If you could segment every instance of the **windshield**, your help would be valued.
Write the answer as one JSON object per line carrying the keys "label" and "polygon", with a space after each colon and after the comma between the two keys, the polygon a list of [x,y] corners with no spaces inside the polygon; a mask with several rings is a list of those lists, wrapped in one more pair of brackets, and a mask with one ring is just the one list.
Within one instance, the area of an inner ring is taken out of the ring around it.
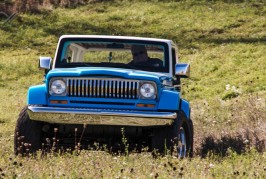
{"label": "windshield", "polygon": [[161,43],[147,42],[121,41],[121,40],[117,42],[109,40],[105,41],[102,39],[97,41],[93,40],[78,39],[76,40],[63,40],[60,45],[58,52],[59,52],[56,62],[55,67],[58,68],[88,67],[103,67],[124,68],[142,70],[146,71],[161,72],[169,72],[168,58],[167,44]]}

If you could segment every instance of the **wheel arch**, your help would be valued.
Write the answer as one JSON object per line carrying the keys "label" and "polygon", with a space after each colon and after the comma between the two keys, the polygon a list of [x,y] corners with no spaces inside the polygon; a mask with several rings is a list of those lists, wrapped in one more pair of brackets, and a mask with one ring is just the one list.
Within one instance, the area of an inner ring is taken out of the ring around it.
{"label": "wheel arch", "polygon": [[28,91],[27,102],[28,105],[46,105],[47,103],[47,93],[45,84],[41,84],[43,85],[39,85],[30,87]]}
{"label": "wheel arch", "polygon": [[186,133],[186,140],[189,144],[188,143],[189,148],[188,151],[188,155],[189,157],[193,157],[193,150],[194,136],[193,121],[189,118],[187,118],[187,115],[183,112],[185,111],[180,111],[178,117],[181,122],[180,127],[183,127]]}
{"label": "wheel arch", "polygon": [[191,120],[190,116],[191,110],[189,102],[183,99],[180,99],[179,110],[183,112],[185,114],[186,118],[186,119]]}

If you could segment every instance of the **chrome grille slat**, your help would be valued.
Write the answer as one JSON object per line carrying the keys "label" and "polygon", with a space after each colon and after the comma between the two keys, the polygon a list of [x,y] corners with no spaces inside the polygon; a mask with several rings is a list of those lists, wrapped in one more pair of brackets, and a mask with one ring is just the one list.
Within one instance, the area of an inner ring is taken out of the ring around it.
{"label": "chrome grille slat", "polygon": [[128,98],[128,82],[125,82],[125,98]]}
{"label": "chrome grille slat", "polygon": [[74,88],[73,86],[74,90],[74,94],[76,97],[77,92],[76,89],[77,87],[76,80],[74,80]]}
{"label": "chrome grille slat", "polygon": [[99,80],[96,80],[96,86],[97,90],[96,88],[97,92],[96,97],[99,97],[100,93],[100,89]]}
{"label": "chrome grille slat", "polygon": [[81,94],[84,98],[84,80],[81,80],[81,91],[82,89]]}
{"label": "chrome grille slat", "polygon": [[124,86],[122,80],[121,83],[121,98],[124,98]]}
{"label": "chrome grille slat", "polygon": [[92,94],[92,84],[93,84],[92,80],[88,80],[90,81],[89,91],[89,95],[91,98]]}
{"label": "chrome grille slat", "polygon": [[139,83],[136,83],[135,94],[137,98],[139,86]]}
{"label": "chrome grille slat", "polygon": [[67,79],[67,83],[68,95],[72,97],[87,97],[104,98],[108,98],[129,99],[138,99],[137,90],[139,86],[139,81],[137,80],[120,79],[116,78],[115,79],[101,78],[78,78],[72,77],[74,78],[69,78]]}
{"label": "chrome grille slat", "polygon": [[80,90],[81,84],[81,80],[77,80],[78,85],[77,89],[79,89],[77,91],[79,97],[80,95]]}
{"label": "chrome grille slat", "polygon": [[112,84],[110,83],[113,81],[109,80],[109,97],[112,97],[112,93],[111,92],[112,88]]}
{"label": "chrome grille slat", "polygon": [[96,89],[97,91],[96,84],[96,80],[93,80],[93,88],[92,86],[93,92],[93,97],[95,97],[97,93]]}
{"label": "chrome grille slat", "polygon": [[107,83],[108,85],[108,80],[105,80],[105,93],[104,91],[105,95],[103,96],[107,97],[108,95],[108,88]]}
{"label": "chrome grille slat", "polygon": [[88,80],[85,80],[86,82],[85,92],[86,90],[85,95],[87,98],[88,96]]}
{"label": "chrome grille slat", "polygon": [[115,90],[116,86],[116,80],[114,80],[113,83],[112,87],[113,85],[113,90],[112,88],[113,92],[113,98],[117,97],[116,96]]}
{"label": "chrome grille slat", "polygon": [[120,92],[120,81],[118,81],[117,84],[117,97],[120,98],[121,97]]}
{"label": "chrome grille slat", "polygon": [[131,98],[131,82],[129,82],[128,91],[128,97]]}

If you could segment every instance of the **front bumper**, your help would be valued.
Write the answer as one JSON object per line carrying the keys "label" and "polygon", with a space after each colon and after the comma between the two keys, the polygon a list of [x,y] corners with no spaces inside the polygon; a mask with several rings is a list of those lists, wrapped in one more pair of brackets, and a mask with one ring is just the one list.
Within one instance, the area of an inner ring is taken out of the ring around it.
{"label": "front bumper", "polygon": [[34,106],[29,106],[27,111],[29,116],[31,120],[42,121],[50,123],[73,124],[81,124],[104,125],[110,125],[133,126],[154,126],[171,125],[176,118],[178,113],[172,112],[157,112],[143,111],[121,110],[117,110],[95,109],[73,108],[46,107]]}

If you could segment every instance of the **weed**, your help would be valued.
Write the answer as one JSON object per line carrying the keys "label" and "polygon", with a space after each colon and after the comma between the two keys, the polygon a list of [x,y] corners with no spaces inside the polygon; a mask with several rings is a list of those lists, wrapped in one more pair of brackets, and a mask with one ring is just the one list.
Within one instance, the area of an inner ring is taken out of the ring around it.
{"label": "weed", "polygon": [[123,128],[121,128],[122,139],[122,143],[126,157],[127,156],[129,155],[129,145],[127,139],[125,135],[125,129]]}

